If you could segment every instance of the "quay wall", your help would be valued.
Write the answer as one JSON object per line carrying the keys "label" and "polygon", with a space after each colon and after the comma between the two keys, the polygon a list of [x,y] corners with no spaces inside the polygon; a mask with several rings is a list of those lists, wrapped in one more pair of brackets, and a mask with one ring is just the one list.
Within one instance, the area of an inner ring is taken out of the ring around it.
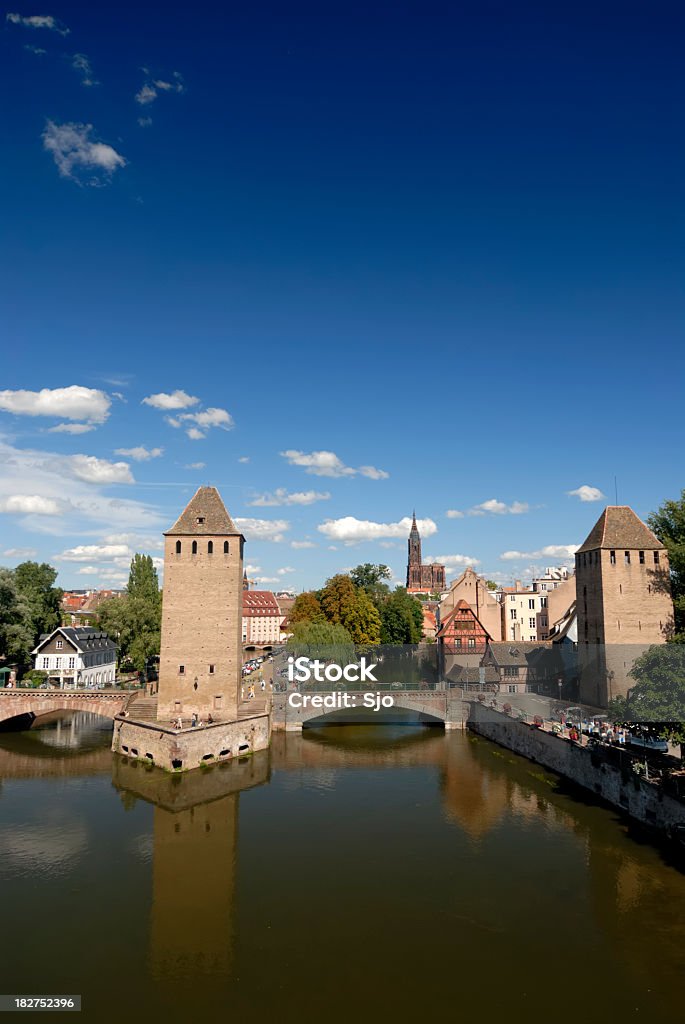
{"label": "quay wall", "polygon": [[622,769],[606,762],[601,753],[512,718],[506,714],[483,706],[473,700],[467,727],[474,732],[563,776],[614,806],[618,810],[644,825],[666,832],[673,825],[685,822],[685,804],[664,792],[659,786],[644,780],[630,769]]}

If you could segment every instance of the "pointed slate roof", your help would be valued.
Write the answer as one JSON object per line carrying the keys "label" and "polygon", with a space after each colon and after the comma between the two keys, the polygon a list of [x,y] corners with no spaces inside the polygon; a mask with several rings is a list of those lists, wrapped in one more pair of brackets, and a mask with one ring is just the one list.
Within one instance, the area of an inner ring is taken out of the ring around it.
{"label": "pointed slate roof", "polygon": [[629,506],[607,506],[584,542],[578,550],[579,553],[597,549],[640,549],[645,550],[664,549],[665,547]]}
{"label": "pointed slate roof", "polygon": [[221,535],[241,535],[235,526],[216,488],[207,486],[199,488],[171,529],[165,532],[165,536],[180,535],[184,536]]}

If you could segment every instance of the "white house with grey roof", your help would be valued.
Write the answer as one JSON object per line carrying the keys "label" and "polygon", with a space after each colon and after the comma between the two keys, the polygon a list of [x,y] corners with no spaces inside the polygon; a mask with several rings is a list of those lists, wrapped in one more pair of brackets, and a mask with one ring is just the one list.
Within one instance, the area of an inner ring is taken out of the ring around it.
{"label": "white house with grey roof", "polygon": [[49,683],[62,688],[101,688],[113,685],[116,678],[116,646],[106,633],[87,627],[59,627],[49,634],[43,634],[32,653],[35,669],[47,672]]}

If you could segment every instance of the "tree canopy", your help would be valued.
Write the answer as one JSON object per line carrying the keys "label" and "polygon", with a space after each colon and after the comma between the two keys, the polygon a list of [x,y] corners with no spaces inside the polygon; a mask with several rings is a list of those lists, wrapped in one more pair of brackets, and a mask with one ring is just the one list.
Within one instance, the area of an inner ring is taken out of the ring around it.
{"label": "tree canopy", "polygon": [[322,607],[315,592],[309,591],[297,595],[292,608],[288,616],[291,626],[300,622],[325,622],[326,620]]}
{"label": "tree canopy", "polygon": [[56,570],[48,564],[28,561],[17,566],[14,570],[0,568],[0,657],[26,664],[41,634],[52,632],[60,623],[62,590],[54,586],[57,576]]}
{"label": "tree canopy", "polygon": [[670,589],[674,606],[674,627],[672,640],[685,644],[685,489],[678,500],[666,500],[657,511],[648,517],[648,525],[657,537],[667,547],[670,570],[670,581],[665,573],[660,574],[655,569],[655,586]]}
{"label": "tree canopy", "polygon": [[137,554],[132,559],[126,595],[109,598],[100,605],[97,612],[97,625],[109,635],[117,645],[118,664],[141,672],[145,670],[151,658],[159,654],[161,627],[161,594],[159,590],[157,572],[150,556]]}
{"label": "tree canopy", "polygon": [[328,622],[342,625],[348,632],[355,644],[378,644],[380,640],[381,622],[379,613],[364,589],[355,586],[349,575],[337,574],[328,580],[320,595],[320,603]]}

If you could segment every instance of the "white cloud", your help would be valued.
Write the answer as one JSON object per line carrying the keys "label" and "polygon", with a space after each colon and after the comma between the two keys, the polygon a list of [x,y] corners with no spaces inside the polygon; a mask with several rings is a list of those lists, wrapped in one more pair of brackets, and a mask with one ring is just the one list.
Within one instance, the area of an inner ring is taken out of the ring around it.
{"label": "white cloud", "polygon": [[448,567],[459,567],[474,566],[480,564],[479,560],[473,557],[460,554],[455,554],[451,555],[439,555],[429,560]]}
{"label": "white cloud", "polygon": [[281,576],[292,573],[296,571],[296,568],[287,566],[277,569],[277,575]]}
{"label": "white cloud", "polygon": [[59,516],[63,510],[57,500],[38,495],[16,494],[0,499],[0,513],[48,516]]}
{"label": "white cloud", "polygon": [[148,449],[143,446],[138,446],[129,449],[121,448],[115,450],[115,454],[129,457],[137,461],[146,461],[163,456],[164,449],[159,447]]}
{"label": "white cloud", "polygon": [[34,548],[26,547],[24,548],[11,548],[5,549],[2,553],[2,557],[15,558],[23,558],[30,559],[37,555],[38,551]]}
{"label": "white cloud", "polygon": [[17,13],[7,13],[6,20],[11,23],[34,29],[45,29],[56,32],[61,35],[65,36],[69,34],[70,29],[53,16],[49,15],[41,15],[23,16]]}
{"label": "white cloud", "polygon": [[179,72],[173,72],[171,81],[162,78],[146,81],[141,88],[135,95],[135,101],[142,106],[148,106],[158,98],[159,92],[168,93],[183,93],[185,90],[185,85],[182,77]]}
{"label": "white cloud", "polygon": [[515,501],[510,505],[493,498],[474,506],[468,510],[467,515],[472,516],[477,516],[489,514],[496,515],[505,515],[510,514],[514,515],[526,513],[529,509],[529,504]]}
{"label": "white cloud", "polygon": [[171,425],[176,427],[181,426],[183,422],[192,422],[196,424],[185,432],[191,439],[198,440],[204,438],[207,430],[215,427],[227,430],[233,429],[234,424],[233,417],[224,409],[211,407],[197,413],[184,413],[173,419],[169,417],[167,420]]}
{"label": "white cloud", "polygon": [[36,55],[41,56],[46,54],[48,52],[45,49],[31,44],[24,44],[24,49]]}
{"label": "white cloud", "polygon": [[359,474],[372,479],[388,479],[389,473],[371,466],[362,466],[356,469],[345,465],[335,453],[323,450],[307,453],[296,450],[286,450],[279,453],[291,465],[303,467],[307,473],[320,476],[333,477],[353,476]]}
{"label": "white cloud", "polygon": [[318,501],[328,500],[331,496],[329,492],[317,492],[312,490],[304,492],[298,492],[288,493],[285,488],[278,488],[272,493],[268,493],[260,496],[247,503],[251,506],[260,507],[268,507],[286,505],[308,505]]}
{"label": "white cloud", "polygon": [[285,539],[283,535],[290,527],[290,523],[286,520],[268,520],[238,517],[234,521],[239,530],[244,533],[247,539],[253,541],[262,541],[280,542]]}
{"label": "white cloud", "polygon": [[72,67],[80,73],[82,85],[90,87],[100,84],[94,77],[89,58],[85,54],[77,53],[72,57]]}
{"label": "white cloud", "polygon": [[111,402],[109,396],[102,391],[75,385],[69,387],[52,389],[44,388],[39,391],[19,390],[0,390],[0,409],[17,415],[57,417],[69,420],[86,420],[89,424],[102,423],[108,418]]}
{"label": "white cloud", "polygon": [[317,546],[314,542],[307,540],[300,541],[294,540],[290,542],[290,547],[294,549],[308,549],[313,548]]}
{"label": "white cloud", "polygon": [[547,558],[571,560],[578,549],[580,545],[549,545],[539,550],[530,552],[522,552],[514,550],[504,552],[499,556],[501,560],[509,561],[530,560],[535,560]]}
{"label": "white cloud", "polygon": [[126,532],[127,533],[115,533],[106,535],[103,539],[105,544],[118,545],[124,544],[130,548],[162,550],[164,545],[163,540],[159,535],[144,535]]}
{"label": "white cloud", "polygon": [[89,483],[104,484],[113,484],[122,483],[131,484],[135,482],[128,464],[123,462],[114,463],[93,456],[81,455],[72,455],[66,459],[73,475],[79,479]]}
{"label": "white cloud", "polygon": [[[316,528],[330,539],[350,544],[362,541],[377,540],[388,538],[407,538],[412,526],[412,518],[406,517],[395,523],[381,523],[365,520],[361,520],[351,516],[338,519],[328,519]],[[428,537],[437,532],[437,527],[433,520],[429,519],[416,520],[422,536]]]}
{"label": "white cloud", "polygon": [[605,497],[599,488],[594,487],[587,485],[582,485],[574,490],[567,492],[569,496],[576,496],[583,502],[593,502],[601,500]]}
{"label": "white cloud", "polygon": [[76,572],[77,575],[95,575],[99,574],[101,570],[95,566],[84,566],[77,569]]}
{"label": "white cloud", "polygon": [[131,558],[131,552],[128,544],[92,544],[90,545],[80,545],[53,556],[57,561],[78,562],[107,561],[113,561],[117,558]]}
{"label": "white cloud", "polygon": [[278,577],[256,576],[253,581],[257,583],[263,584],[270,583],[276,583],[280,582]]}
{"label": "white cloud", "polygon": [[450,509],[446,511],[446,517],[452,519],[459,519],[464,517],[464,512],[458,510]]}
{"label": "white cloud", "polygon": [[53,433],[66,433],[74,435],[83,434],[91,431],[95,429],[94,424],[74,423],[62,423],[48,429],[48,432]]}
{"label": "white cloud", "polygon": [[244,571],[249,575],[253,574],[251,573],[256,573],[261,572],[261,566],[257,565],[248,564],[244,566]]}
{"label": "white cloud", "polygon": [[138,125],[142,127],[147,127],[153,124],[153,119],[149,116],[142,116],[137,119]]}
{"label": "white cloud", "polygon": [[205,468],[206,463],[202,462],[196,462],[184,465],[184,468],[188,470],[199,470]]}
{"label": "white cloud", "polygon": [[116,170],[125,167],[127,163],[126,159],[111,146],[92,139],[93,125],[71,122],[59,124],[49,120],[42,135],[44,149],[51,153],[61,176],[82,185],[97,187],[107,184]]}
{"label": "white cloud", "polygon": [[146,83],[141,88],[138,93],[135,94],[135,99],[138,104],[143,105],[147,105],[151,103],[156,99],[158,94],[156,89],[151,85]]}
{"label": "white cloud", "polygon": [[238,462],[242,464],[246,464],[250,462],[250,457],[246,456],[242,456],[238,458]]}
{"label": "white cloud", "polygon": [[199,398],[192,396],[181,390],[177,390],[171,393],[159,393],[148,396],[143,399],[142,403],[158,409],[167,411],[187,408],[197,404],[199,402]]}
{"label": "white cloud", "polygon": [[205,438],[206,436],[203,432],[196,427],[192,427],[186,431],[187,436],[192,440],[200,440]]}

